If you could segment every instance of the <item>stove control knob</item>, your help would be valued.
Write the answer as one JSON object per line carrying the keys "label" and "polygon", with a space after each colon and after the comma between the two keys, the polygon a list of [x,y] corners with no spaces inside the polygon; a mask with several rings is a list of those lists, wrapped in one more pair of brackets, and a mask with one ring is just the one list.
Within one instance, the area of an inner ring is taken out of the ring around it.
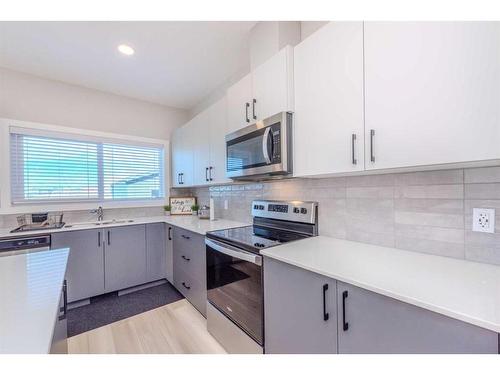
{"label": "stove control knob", "polygon": [[301,208],[300,211],[302,214],[306,214],[307,213],[307,209],[305,208]]}
{"label": "stove control knob", "polygon": [[293,209],[293,213],[299,213],[299,211],[300,211],[298,207],[294,207]]}

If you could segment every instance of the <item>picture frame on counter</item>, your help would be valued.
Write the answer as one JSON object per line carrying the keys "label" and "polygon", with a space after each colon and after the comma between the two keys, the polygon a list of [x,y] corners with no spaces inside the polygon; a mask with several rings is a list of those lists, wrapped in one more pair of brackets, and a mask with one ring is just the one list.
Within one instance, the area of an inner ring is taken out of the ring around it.
{"label": "picture frame on counter", "polygon": [[169,203],[171,207],[171,215],[192,215],[192,211],[191,206],[196,205],[196,197],[169,197]]}

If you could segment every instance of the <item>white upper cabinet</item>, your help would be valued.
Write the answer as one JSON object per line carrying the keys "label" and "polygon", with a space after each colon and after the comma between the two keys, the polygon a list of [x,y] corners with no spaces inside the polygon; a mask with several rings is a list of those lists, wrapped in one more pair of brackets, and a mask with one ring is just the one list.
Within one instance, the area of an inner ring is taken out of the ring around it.
{"label": "white upper cabinet", "polygon": [[363,22],[330,22],[294,48],[294,60],[295,109],[294,118],[294,176],[322,175],[364,170],[363,81]]}
{"label": "white upper cabinet", "polygon": [[293,47],[287,46],[278,52],[278,53],[258,67],[252,73],[252,88],[251,115],[250,113],[251,123],[261,120],[283,111],[293,111],[294,107],[293,76]]}
{"label": "white upper cabinet", "polygon": [[226,115],[227,109],[227,100],[225,96],[224,98],[220,100],[210,107],[209,114],[210,131],[208,139],[210,144],[210,156],[209,175],[209,183],[222,183],[232,181],[226,177],[226,151],[225,136],[229,131]]}
{"label": "white upper cabinet", "polygon": [[194,172],[194,156],[193,152],[195,141],[196,134],[195,123],[194,121],[190,121],[190,122],[183,126],[181,134],[181,158],[180,156],[181,165],[180,170],[181,174],[180,179],[181,183],[180,186],[189,186],[193,185],[194,181],[193,170]]}
{"label": "white upper cabinet", "polygon": [[234,131],[283,111],[294,111],[293,66],[293,48],[290,46],[286,46],[275,55],[258,67],[245,77],[227,90],[227,112],[228,128],[229,132]]}
{"label": "white upper cabinet", "polygon": [[182,172],[182,137],[183,127],[177,129],[172,133],[171,144],[171,182],[173,187],[181,187],[180,175]]}
{"label": "white upper cabinet", "polygon": [[191,122],[175,130],[173,134],[171,143],[172,147],[172,186],[177,187],[183,187],[191,185],[193,182],[193,172],[192,131]]}
{"label": "white upper cabinet", "polygon": [[193,185],[200,185],[207,184],[209,180],[209,174],[208,170],[210,162],[210,145],[209,141],[210,131],[209,110],[205,110],[199,114],[192,120],[193,132],[193,156],[194,160],[193,165]]}
{"label": "white upper cabinet", "polygon": [[228,128],[232,131],[242,128],[250,124],[251,118],[252,86],[252,79],[251,74],[249,74],[232,86],[227,91],[227,118]]}
{"label": "white upper cabinet", "polygon": [[172,140],[172,187],[184,187],[222,183],[230,181],[225,176],[226,157],[225,146],[225,136],[228,131],[227,118],[226,98],[224,97],[199,114],[182,127],[175,131]]}
{"label": "white upper cabinet", "polygon": [[500,23],[493,22],[366,22],[364,31],[365,49],[365,95],[366,169],[381,169],[500,159]]}

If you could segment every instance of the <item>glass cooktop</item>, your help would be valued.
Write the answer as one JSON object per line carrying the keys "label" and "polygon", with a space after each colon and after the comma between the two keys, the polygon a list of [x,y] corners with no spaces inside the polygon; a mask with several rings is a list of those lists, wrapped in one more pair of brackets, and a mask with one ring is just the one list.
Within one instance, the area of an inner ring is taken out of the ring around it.
{"label": "glass cooktop", "polygon": [[258,253],[262,249],[272,247],[287,242],[297,240],[308,237],[307,235],[289,231],[253,225],[249,226],[220,230],[207,233],[207,237],[222,241],[235,246],[243,247],[248,250]]}

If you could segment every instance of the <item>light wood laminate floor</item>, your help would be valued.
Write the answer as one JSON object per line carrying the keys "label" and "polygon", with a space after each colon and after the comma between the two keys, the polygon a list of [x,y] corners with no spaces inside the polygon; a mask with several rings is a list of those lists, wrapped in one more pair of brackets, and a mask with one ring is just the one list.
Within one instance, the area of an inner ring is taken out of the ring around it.
{"label": "light wood laminate floor", "polygon": [[206,328],[206,320],[186,299],[181,300],[141,314],[68,338],[68,354],[112,354],[116,353],[139,354],[155,354],[160,353],[171,354],[222,354],[226,352],[220,345],[208,332]]}

